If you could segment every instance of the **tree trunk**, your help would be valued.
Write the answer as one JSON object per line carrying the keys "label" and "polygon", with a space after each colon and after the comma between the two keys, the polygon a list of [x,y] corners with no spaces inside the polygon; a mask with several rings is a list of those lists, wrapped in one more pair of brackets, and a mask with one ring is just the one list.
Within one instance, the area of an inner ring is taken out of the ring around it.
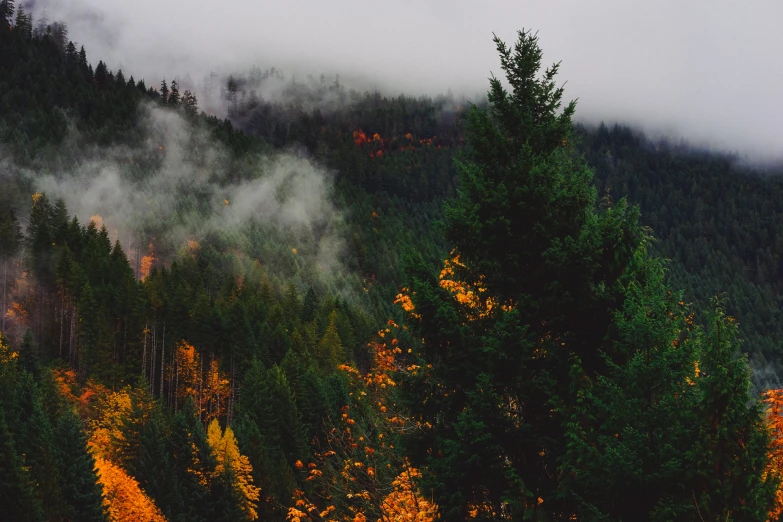
{"label": "tree trunk", "polygon": [[165,322],[164,320],[163,329],[162,340],[161,361],[160,376],[161,374],[160,381],[160,391],[159,395],[162,399],[163,395],[163,390],[165,359]]}
{"label": "tree trunk", "polygon": [[4,267],[3,290],[2,313],[2,332],[5,336],[6,330],[6,323],[7,303],[6,299],[7,291],[7,283],[8,259],[4,259]]}

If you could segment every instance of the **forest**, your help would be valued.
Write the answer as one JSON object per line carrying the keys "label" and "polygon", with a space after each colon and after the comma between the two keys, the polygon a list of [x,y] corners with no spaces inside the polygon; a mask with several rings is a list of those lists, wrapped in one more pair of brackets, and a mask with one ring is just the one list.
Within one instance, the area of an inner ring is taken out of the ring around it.
{"label": "forest", "polygon": [[76,48],[64,23],[36,20],[11,0],[0,0],[0,269],[2,273],[0,340],[0,519],[12,521],[432,521],[436,520],[777,521],[783,512],[783,317],[783,177],[744,164],[733,156],[675,145],[619,124],[579,125],[555,65],[546,67],[535,31],[521,30],[512,44],[494,38],[503,78],[492,78],[483,100],[353,91],[334,76],[294,80],[279,69],[235,71],[220,86],[220,110],[201,109],[196,93],[169,78],[147,83]]}

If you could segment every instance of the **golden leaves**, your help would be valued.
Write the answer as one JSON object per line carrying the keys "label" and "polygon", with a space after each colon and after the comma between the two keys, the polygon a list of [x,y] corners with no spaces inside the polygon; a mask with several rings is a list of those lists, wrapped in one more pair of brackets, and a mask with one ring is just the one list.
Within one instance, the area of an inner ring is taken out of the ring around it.
{"label": "golden leaves", "polygon": [[166,522],[165,518],[151,499],[141,489],[137,481],[131,477],[119,466],[101,457],[96,457],[96,464],[99,480],[103,487],[104,493],[104,503],[108,508],[110,522]]}
{"label": "golden leaves", "polygon": [[241,495],[243,499],[242,508],[248,520],[255,520],[259,517],[256,510],[261,490],[252,483],[252,467],[247,456],[240,454],[237,441],[230,426],[222,431],[217,419],[213,419],[209,425],[207,433],[207,439],[217,462],[214,472],[216,476],[221,475],[227,467],[233,471],[234,482],[233,486]]}

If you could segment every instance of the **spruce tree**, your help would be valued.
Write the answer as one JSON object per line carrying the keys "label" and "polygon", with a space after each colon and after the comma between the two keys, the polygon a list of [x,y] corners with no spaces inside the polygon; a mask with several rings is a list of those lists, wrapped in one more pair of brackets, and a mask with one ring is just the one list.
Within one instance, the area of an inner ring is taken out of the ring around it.
{"label": "spruce tree", "polygon": [[693,477],[692,494],[700,516],[707,520],[734,520],[765,521],[781,477],[765,473],[768,458],[769,436],[764,423],[764,414],[758,399],[750,397],[750,373],[746,357],[739,349],[738,323],[725,313],[725,305],[720,299],[716,299],[705,330],[701,331],[700,375],[697,381],[700,395],[695,417],[698,421],[698,441],[691,454],[693,458],[690,470]]}
{"label": "spruce tree", "polygon": [[690,471],[688,454],[696,441],[697,434],[694,428],[695,408],[697,403],[698,343],[692,330],[693,317],[676,293],[669,290],[664,278],[664,268],[659,260],[647,257],[646,249],[641,247],[637,253],[635,268],[625,282],[626,300],[615,313],[614,325],[603,354],[607,364],[607,370],[593,380],[584,375],[577,355],[572,358],[572,371],[575,378],[570,407],[564,429],[568,446],[558,469],[562,477],[558,493],[574,507],[574,515],[580,520],[693,520],[697,515],[687,482]]}
{"label": "spruce tree", "polygon": [[2,264],[2,301],[0,311],[2,315],[2,322],[0,325],[2,332],[6,332],[7,291],[8,289],[9,264],[13,257],[17,255],[21,246],[22,235],[20,226],[12,209],[8,208],[9,209],[0,216],[0,261]]}
{"label": "spruce tree", "polygon": [[9,520],[24,522],[36,522],[44,520],[44,514],[39,500],[36,496],[28,473],[23,466],[22,459],[15,448],[13,436],[7,426],[3,409],[0,406],[0,512]]}
{"label": "spruce tree", "polygon": [[173,107],[178,107],[180,103],[180,96],[178,87],[178,83],[174,79],[171,84],[170,92],[168,98],[167,103]]}
{"label": "spruce tree", "polygon": [[69,408],[65,408],[56,425],[55,436],[57,451],[62,464],[64,491],[64,497],[75,513],[74,519],[87,522],[101,522],[109,519],[103,502],[102,487],[97,478],[95,461],[87,445],[87,441],[82,423],[76,414]]}
{"label": "spruce tree", "polygon": [[565,450],[562,426],[574,377],[570,370],[571,355],[579,353],[585,373],[591,374],[605,366],[598,349],[611,324],[611,310],[622,301],[620,279],[642,239],[637,212],[622,202],[597,210],[591,170],[575,152],[571,128],[575,102],[562,106],[563,89],[556,86],[557,63],[540,75],[542,53],[535,34],[522,31],[512,49],[495,37],[510,93],[497,78],[490,79],[489,109],[471,108],[466,125],[467,151],[457,163],[460,179],[458,197],[446,205],[445,234],[453,252],[439,283],[431,267],[416,261],[409,271],[415,337],[424,341],[411,347],[410,362],[428,371],[406,372],[400,376],[406,404],[419,422],[433,426],[408,439],[416,464],[426,466],[425,494],[432,494],[446,519],[464,519],[472,512],[481,519],[505,514],[514,518],[571,515],[569,506],[558,504],[558,460]]}

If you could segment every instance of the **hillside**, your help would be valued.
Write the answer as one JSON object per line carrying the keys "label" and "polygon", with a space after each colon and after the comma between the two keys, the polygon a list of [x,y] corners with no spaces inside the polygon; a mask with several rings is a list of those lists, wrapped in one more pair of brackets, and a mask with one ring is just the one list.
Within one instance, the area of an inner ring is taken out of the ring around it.
{"label": "hillside", "polygon": [[783,182],[721,155],[651,141],[627,126],[580,126],[549,73],[541,74],[537,38],[524,32],[513,50],[496,41],[511,92],[493,80],[488,98],[475,104],[447,95],[433,98],[351,91],[334,79],[287,80],[282,72],[253,70],[227,77],[223,91],[224,120],[200,110],[197,95],[169,81],[147,83],[76,50],[63,23],[38,24],[9,1],[0,1],[0,257],[3,273],[3,318],[0,345],[0,429],[2,433],[0,509],[14,520],[556,520],[687,520],[710,519],[765,520],[780,513],[779,394],[768,392],[769,414],[757,397],[778,386],[783,367],[781,311]]}

